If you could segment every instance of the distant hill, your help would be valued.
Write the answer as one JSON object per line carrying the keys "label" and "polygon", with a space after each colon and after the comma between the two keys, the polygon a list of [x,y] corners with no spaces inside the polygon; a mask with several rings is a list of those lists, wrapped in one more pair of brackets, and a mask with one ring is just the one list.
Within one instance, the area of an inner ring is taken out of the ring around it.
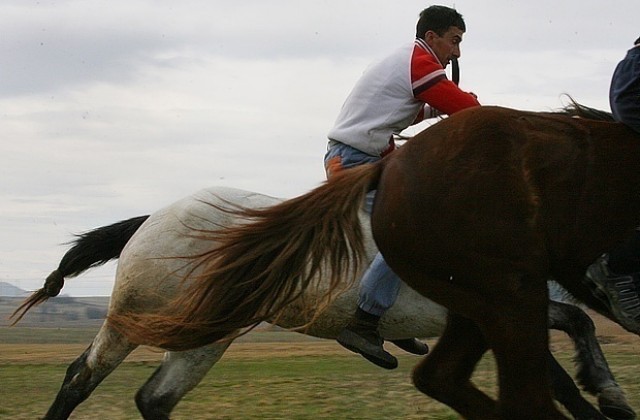
{"label": "distant hill", "polygon": [[[106,316],[109,297],[79,297],[59,296],[31,309],[19,324],[21,326],[64,326],[69,327],[78,326],[82,327],[87,326],[100,325]],[[8,318],[30,293],[6,282],[0,282],[0,326],[9,325]]]}
{"label": "distant hill", "polygon": [[0,282],[0,297],[25,297],[29,295],[29,292],[28,292],[9,283],[4,282]]}

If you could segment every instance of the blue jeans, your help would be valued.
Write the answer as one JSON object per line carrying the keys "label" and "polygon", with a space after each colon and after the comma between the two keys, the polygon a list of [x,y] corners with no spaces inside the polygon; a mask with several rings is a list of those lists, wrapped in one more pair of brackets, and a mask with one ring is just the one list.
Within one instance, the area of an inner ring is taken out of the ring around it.
{"label": "blue jeans", "polygon": [[[377,253],[372,262],[360,281],[359,301],[358,305],[360,309],[373,315],[382,316],[396,301],[399,291],[401,280],[389,267],[380,253]],[[339,142],[331,143],[324,159],[327,176],[331,176],[330,169],[336,165],[344,169],[362,164],[374,162],[382,158],[369,155],[359,150]],[[367,213],[371,213],[376,190],[367,194],[364,208]]]}

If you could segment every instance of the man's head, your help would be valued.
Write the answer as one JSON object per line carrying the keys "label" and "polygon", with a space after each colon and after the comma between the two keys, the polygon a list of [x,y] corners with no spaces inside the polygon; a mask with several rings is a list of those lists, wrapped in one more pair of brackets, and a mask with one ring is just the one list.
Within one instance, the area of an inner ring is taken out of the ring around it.
{"label": "man's head", "polygon": [[458,58],[460,54],[459,44],[462,40],[462,36],[466,30],[466,26],[462,17],[455,9],[443,6],[430,6],[422,11],[416,27],[416,37],[425,40],[434,52],[443,66],[446,67],[452,58]]}
{"label": "man's head", "polygon": [[634,43],[634,45],[636,45],[640,44],[640,36]]}

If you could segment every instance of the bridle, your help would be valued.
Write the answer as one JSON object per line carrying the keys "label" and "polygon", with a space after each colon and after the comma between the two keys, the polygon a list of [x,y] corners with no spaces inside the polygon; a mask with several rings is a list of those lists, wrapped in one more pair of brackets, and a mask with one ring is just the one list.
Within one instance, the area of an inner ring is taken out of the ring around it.
{"label": "bridle", "polygon": [[451,59],[452,71],[452,81],[457,85],[459,84],[460,74],[459,64],[457,58],[453,58]]}

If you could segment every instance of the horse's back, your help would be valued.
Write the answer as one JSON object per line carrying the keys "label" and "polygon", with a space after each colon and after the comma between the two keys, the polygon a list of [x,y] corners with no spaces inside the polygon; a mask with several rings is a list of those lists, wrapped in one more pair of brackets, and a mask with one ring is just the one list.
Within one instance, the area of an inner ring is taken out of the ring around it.
{"label": "horse's back", "polygon": [[224,187],[213,187],[204,189],[171,204],[152,214],[132,237],[120,255],[112,297],[110,311],[133,310],[142,312],[158,308],[176,294],[176,288],[192,266],[195,257],[214,246],[216,242],[207,239],[207,234],[237,222],[237,216],[221,209],[233,210],[236,206],[254,208],[271,206],[282,200],[253,192]]}

